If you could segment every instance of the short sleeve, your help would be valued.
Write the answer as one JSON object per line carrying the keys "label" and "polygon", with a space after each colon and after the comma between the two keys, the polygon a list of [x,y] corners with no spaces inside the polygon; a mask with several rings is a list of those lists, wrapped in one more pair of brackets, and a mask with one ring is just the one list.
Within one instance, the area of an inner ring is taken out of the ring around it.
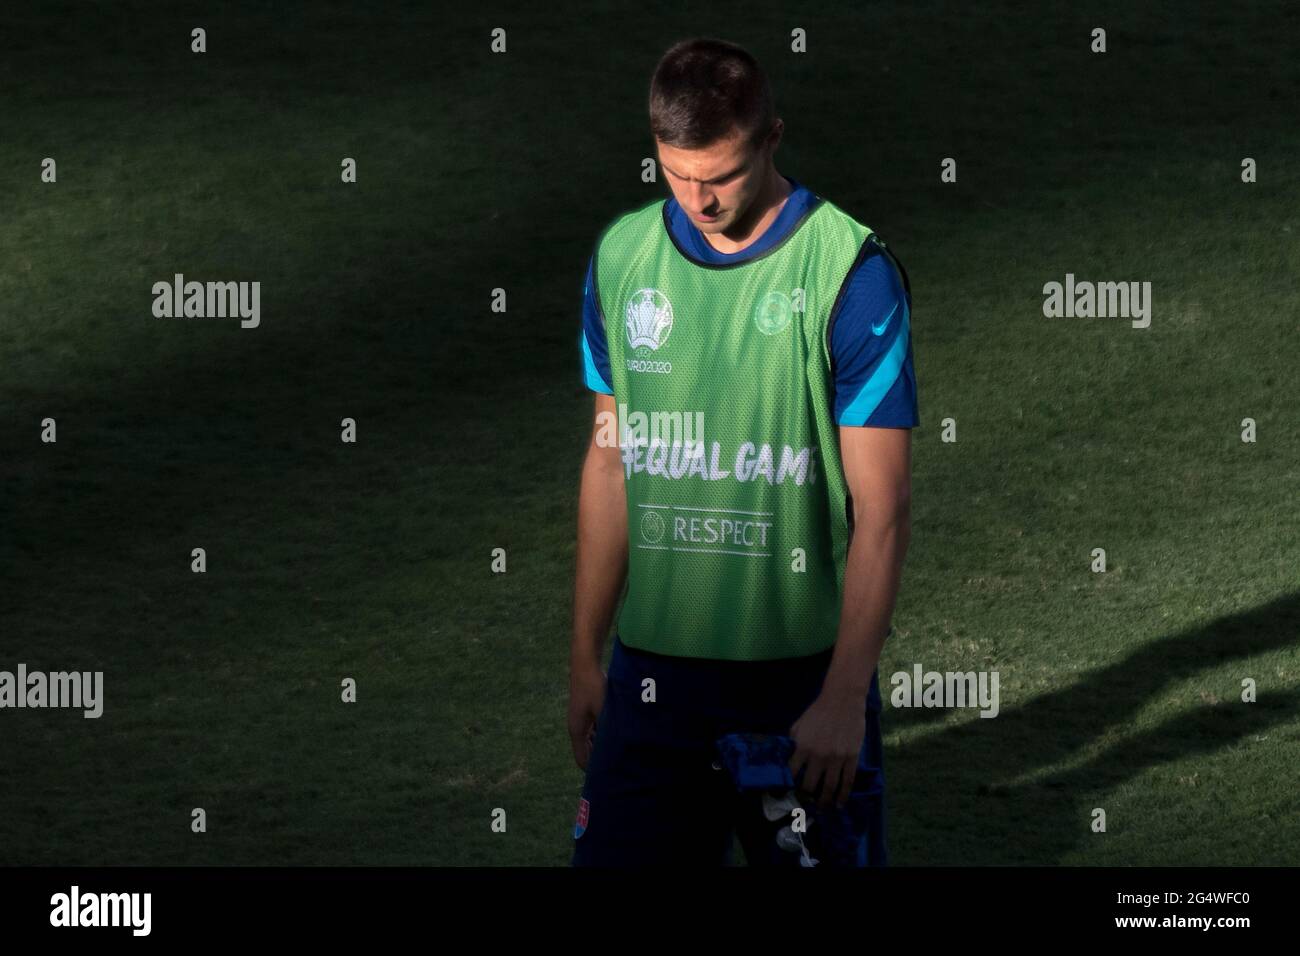
{"label": "short sleeve", "polygon": [[917,397],[910,336],[910,297],[888,254],[878,249],[858,264],[847,285],[837,313],[832,318],[830,347],[834,372],[834,417],[839,425],[911,428],[919,424]]}
{"label": "short sleeve", "polygon": [[584,295],[580,344],[582,359],[582,374],[585,385],[593,391],[612,395],[611,376],[605,327],[593,282],[593,262],[589,262],[584,285]]}

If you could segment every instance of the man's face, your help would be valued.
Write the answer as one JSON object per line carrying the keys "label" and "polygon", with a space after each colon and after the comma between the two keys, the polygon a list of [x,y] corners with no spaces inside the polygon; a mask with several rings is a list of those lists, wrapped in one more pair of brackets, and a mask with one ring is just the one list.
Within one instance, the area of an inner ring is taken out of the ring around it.
{"label": "man's face", "polygon": [[699,149],[682,149],[667,145],[656,139],[660,166],[675,198],[701,232],[715,234],[725,233],[743,217],[765,186],[771,152],[780,136],[779,125],[760,146],[755,148],[748,145],[744,136],[734,131],[729,137]]}

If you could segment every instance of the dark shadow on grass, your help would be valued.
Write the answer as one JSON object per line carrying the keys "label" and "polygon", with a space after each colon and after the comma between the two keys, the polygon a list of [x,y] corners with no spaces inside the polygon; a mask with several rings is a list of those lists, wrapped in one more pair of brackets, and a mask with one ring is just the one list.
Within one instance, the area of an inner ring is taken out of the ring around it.
{"label": "dark shadow on grass", "polygon": [[[1143,771],[1171,761],[1210,754],[1300,716],[1300,691],[1272,689],[1265,669],[1249,660],[1250,656],[1300,646],[1300,594],[1292,594],[1246,612],[1223,617],[1206,626],[1153,641],[1066,688],[1016,704],[1013,686],[1001,685],[1002,707],[997,718],[971,720],[930,733],[886,755],[892,815],[911,817],[910,829],[927,834],[922,859],[897,858],[897,862],[973,865],[1045,864],[1058,862],[1090,836],[1090,812],[1100,798]],[[1239,662],[1232,681],[1213,687],[1219,700],[1186,710],[1153,728],[1125,738],[1074,767],[1043,773],[1029,781],[1017,779],[1073,758],[1109,730],[1122,730],[1139,710],[1170,686],[1227,661]],[[1240,702],[1240,678],[1256,679],[1259,699],[1251,704]],[[1109,815],[1108,832],[1142,826],[1142,822]],[[911,711],[888,710],[885,725],[911,723]]]}

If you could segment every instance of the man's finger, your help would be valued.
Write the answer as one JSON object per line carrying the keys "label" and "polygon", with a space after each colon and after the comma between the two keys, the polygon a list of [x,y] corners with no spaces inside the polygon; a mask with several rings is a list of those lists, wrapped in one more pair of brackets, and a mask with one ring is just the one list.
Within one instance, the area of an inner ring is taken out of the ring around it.
{"label": "man's finger", "polygon": [[842,775],[836,798],[836,805],[841,808],[845,806],[850,797],[855,780],[856,770],[856,760],[846,759],[842,767]]}
{"label": "man's finger", "polygon": [[823,760],[814,754],[806,763],[803,789],[807,796],[815,800],[819,800],[819,792],[825,771],[825,766]]}
{"label": "man's finger", "polygon": [[796,742],[796,746],[790,760],[790,766],[792,778],[797,780],[801,771],[805,768],[808,758],[807,754]]}
{"label": "man's finger", "polygon": [[594,729],[589,721],[585,728],[576,732],[570,731],[571,746],[579,768],[585,770],[594,734]]}
{"label": "man's finger", "polygon": [[840,778],[840,766],[835,760],[828,760],[825,766],[823,784],[817,798],[817,806],[824,811],[831,808],[836,796]]}

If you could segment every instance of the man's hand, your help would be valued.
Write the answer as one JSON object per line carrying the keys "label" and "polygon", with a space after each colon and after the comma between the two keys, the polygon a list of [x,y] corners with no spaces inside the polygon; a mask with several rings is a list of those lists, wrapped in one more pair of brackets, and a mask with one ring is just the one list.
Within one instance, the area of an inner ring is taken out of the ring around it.
{"label": "man's hand", "polygon": [[606,676],[597,664],[571,668],[567,724],[575,759],[579,767],[585,771],[594,741],[596,723],[602,708],[606,689]]}
{"label": "man's hand", "polygon": [[865,699],[854,694],[835,693],[824,690],[790,729],[790,736],[797,744],[790,763],[792,773],[797,780],[801,768],[806,773],[799,792],[806,797],[816,799],[818,808],[828,809],[832,802],[841,807],[846,803],[851,792],[866,731]]}

